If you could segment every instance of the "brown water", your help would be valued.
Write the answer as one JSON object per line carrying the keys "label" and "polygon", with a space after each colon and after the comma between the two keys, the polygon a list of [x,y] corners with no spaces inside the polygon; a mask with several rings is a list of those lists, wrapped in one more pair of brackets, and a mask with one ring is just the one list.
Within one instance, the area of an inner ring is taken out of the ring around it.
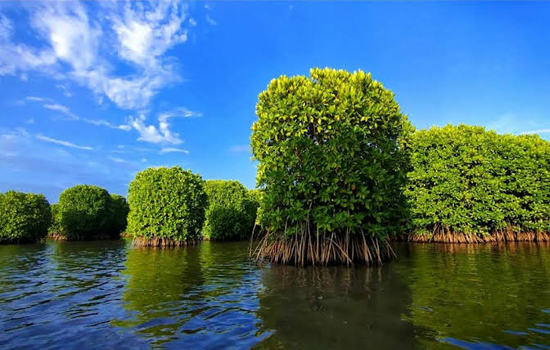
{"label": "brown water", "polygon": [[533,244],[453,246],[429,244],[397,245],[398,259],[379,268],[354,267],[305,268],[258,266],[247,259],[247,243],[205,243],[198,247],[165,250],[132,248],[127,240],[103,242],[51,242],[36,245],[0,246],[0,349],[226,349],[500,349],[550,349],[550,246]]}

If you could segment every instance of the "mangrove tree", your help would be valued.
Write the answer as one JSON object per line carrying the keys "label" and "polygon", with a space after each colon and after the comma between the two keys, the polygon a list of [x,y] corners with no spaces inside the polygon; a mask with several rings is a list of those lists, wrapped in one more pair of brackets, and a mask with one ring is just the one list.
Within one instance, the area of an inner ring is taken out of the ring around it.
{"label": "mangrove tree", "polygon": [[309,76],[280,77],[271,81],[266,90],[260,94],[256,110],[258,119],[252,127],[251,145],[254,159],[258,161],[257,185],[264,193],[261,205],[262,237],[252,252],[257,259],[296,265],[363,262],[369,264],[380,264],[392,254],[387,238],[403,231],[407,216],[402,188],[406,180],[407,160],[407,139],[412,128],[406,116],[402,114],[392,92],[363,71],[351,72],[329,69],[312,69]]}
{"label": "mangrove tree", "polygon": [[205,211],[208,201],[204,188],[204,182],[201,176],[176,166],[171,168],[162,167],[156,168],[149,168],[138,173],[129,186],[128,198],[130,210],[128,217],[128,232],[134,236],[134,244],[142,246],[179,246],[194,243],[200,240],[205,218]]}

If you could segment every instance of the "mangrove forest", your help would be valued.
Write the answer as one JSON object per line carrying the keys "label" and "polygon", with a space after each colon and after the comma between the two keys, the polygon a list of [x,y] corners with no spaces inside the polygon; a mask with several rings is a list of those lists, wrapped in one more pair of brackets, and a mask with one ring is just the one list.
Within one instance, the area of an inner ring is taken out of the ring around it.
{"label": "mangrove forest", "polygon": [[50,205],[43,195],[10,191],[0,195],[0,243],[35,242],[49,237],[60,240],[116,239],[123,235],[132,237],[134,246],[169,247],[194,245],[204,240],[223,241],[250,240],[249,254],[255,260],[281,264],[304,265],[354,264],[379,265],[396,255],[390,243],[394,241],[460,243],[507,242],[525,241],[550,242],[550,143],[534,135],[499,134],[479,126],[453,125],[415,130],[390,91],[368,73],[314,68],[308,76],[280,77],[273,80],[259,96],[256,108],[257,121],[252,125],[251,144],[252,155],[257,164],[257,189],[248,189],[236,180],[203,180],[199,174],[177,167],[149,168],[137,173],[128,190],[128,199],[93,185],[78,185],[62,191],[57,204]]}

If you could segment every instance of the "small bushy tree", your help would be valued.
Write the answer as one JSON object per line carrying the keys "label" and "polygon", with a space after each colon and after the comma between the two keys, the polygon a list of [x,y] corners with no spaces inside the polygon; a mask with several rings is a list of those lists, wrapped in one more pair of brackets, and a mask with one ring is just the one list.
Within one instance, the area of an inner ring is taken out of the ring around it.
{"label": "small bushy tree", "polygon": [[186,171],[179,167],[168,168],[164,167],[150,168],[138,173],[135,179],[130,183],[128,198],[130,209],[128,220],[128,232],[138,238],[133,241],[137,244],[148,245],[178,245],[199,240],[205,219],[205,211],[208,201],[204,188],[204,182],[201,176],[190,171]]}
{"label": "small bushy tree", "polygon": [[126,230],[127,224],[127,219],[129,211],[129,206],[125,198],[121,195],[111,194],[111,212],[112,218],[110,232],[111,236],[118,236]]}
{"label": "small bushy tree", "polygon": [[209,206],[206,212],[206,219],[204,231],[205,237],[214,240],[239,240],[248,239],[252,232],[256,216],[256,212],[258,205],[255,199],[243,185],[239,181],[223,180],[207,180],[205,188],[209,201]]}
{"label": "small bushy tree", "polygon": [[41,194],[24,193],[13,191],[9,191],[0,195],[0,243],[15,243],[34,242],[46,237],[51,220],[51,213],[50,206],[46,198]]}
{"label": "small bushy tree", "polygon": [[96,186],[88,185],[77,185],[63,191],[60,196],[57,209],[59,218],[59,224],[61,229],[58,235],[66,237],[68,239],[91,239],[97,237],[109,235],[112,223],[112,212],[111,197],[105,189]]}
{"label": "small bushy tree", "polygon": [[402,231],[407,219],[405,201],[401,191],[406,179],[407,161],[407,138],[412,128],[406,117],[401,112],[392,92],[386,89],[369,74],[359,71],[352,73],[346,71],[329,69],[312,69],[309,77],[302,76],[290,77],[282,76],[271,81],[266,91],[260,94],[256,110],[258,118],[252,128],[251,144],[254,159],[258,161],[257,184],[265,193],[261,204],[262,222],[267,233],[256,251],[256,257],[278,262],[299,264],[362,261],[376,264],[390,255],[386,241],[386,237]]}

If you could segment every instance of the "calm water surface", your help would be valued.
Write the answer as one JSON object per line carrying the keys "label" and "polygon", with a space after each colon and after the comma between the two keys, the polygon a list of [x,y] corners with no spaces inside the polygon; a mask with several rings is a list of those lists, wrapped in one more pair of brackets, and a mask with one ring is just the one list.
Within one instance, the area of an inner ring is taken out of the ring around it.
{"label": "calm water surface", "polygon": [[127,240],[103,242],[51,242],[36,245],[0,246],[0,349],[343,349],[550,349],[550,246],[530,244],[463,246],[427,245],[397,245],[399,259],[379,268],[354,267],[306,268],[258,266],[247,260],[247,243],[205,243],[198,247],[171,250],[132,248]]}

